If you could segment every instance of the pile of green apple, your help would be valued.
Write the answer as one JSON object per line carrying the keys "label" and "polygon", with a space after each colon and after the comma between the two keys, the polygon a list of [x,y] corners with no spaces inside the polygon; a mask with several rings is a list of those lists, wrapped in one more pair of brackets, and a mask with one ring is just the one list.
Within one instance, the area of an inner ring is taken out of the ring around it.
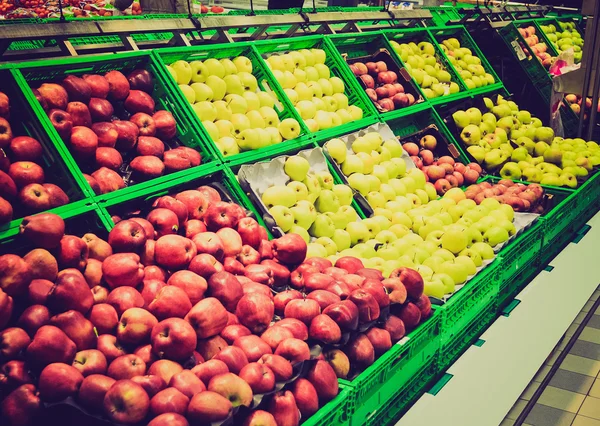
{"label": "pile of green apple", "polygon": [[431,99],[456,93],[460,91],[460,87],[457,83],[452,81],[452,76],[441,62],[437,59],[434,45],[430,42],[424,41],[417,43],[413,42],[405,43],[401,43],[391,40],[390,42],[393,48],[400,57],[410,74],[421,88],[423,93],[426,98]]}
{"label": "pile of green apple", "polygon": [[574,23],[570,22],[565,23],[559,22],[560,27],[558,30],[554,24],[545,25],[541,25],[541,28],[557,50],[560,53],[569,49],[572,48],[574,52],[574,60],[577,64],[581,61],[582,55],[582,49],[584,41],[582,36],[576,28]]}
{"label": "pile of green apple", "polygon": [[485,98],[485,112],[473,107],[465,111],[459,110],[452,114],[455,123],[460,132],[460,138],[467,146],[467,151],[489,172],[498,173],[504,179],[519,180],[553,186],[577,187],[579,178],[585,178],[594,167],[600,164],[600,149],[596,142],[586,142],[582,139],[564,139],[556,136],[551,128],[542,126],[542,122],[527,111],[519,109],[516,103],[499,96],[496,105],[489,98]]}
{"label": "pile of green apple", "polygon": [[281,121],[275,107],[276,98],[273,94],[260,90],[257,80],[252,73],[253,69],[252,62],[247,57],[239,56],[232,60],[225,58],[219,60],[212,58],[202,61],[196,60],[189,63],[183,60],[176,61],[167,68],[190,104],[210,137],[224,156],[233,155],[245,151],[258,149],[287,140],[298,138],[301,129],[299,123],[294,118],[287,118]]}
{"label": "pile of green apple", "polygon": [[332,128],[349,122],[361,119],[363,115],[362,109],[354,105],[349,105],[349,101],[345,93],[346,88],[343,79],[332,75],[331,71],[325,63],[327,59],[325,50],[319,49],[303,49],[280,54],[272,54],[266,58],[266,62],[289,99],[311,132]]}
{"label": "pile of green apple", "polygon": [[486,72],[485,68],[481,65],[481,59],[475,55],[469,48],[461,47],[458,38],[449,38],[444,40],[440,46],[447,56],[449,60],[461,77],[469,90],[489,85],[494,84],[495,80],[493,75]]}

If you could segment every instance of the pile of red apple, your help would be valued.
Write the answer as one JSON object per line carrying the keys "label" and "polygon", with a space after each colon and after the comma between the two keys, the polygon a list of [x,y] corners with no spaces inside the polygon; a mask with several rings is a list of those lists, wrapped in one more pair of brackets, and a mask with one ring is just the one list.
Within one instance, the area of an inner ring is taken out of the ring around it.
{"label": "pile of red apple", "polygon": [[479,205],[485,198],[493,198],[497,200],[501,203],[510,205],[515,212],[531,212],[540,214],[544,212],[544,202],[545,191],[541,185],[534,183],[529,184],[517,183],[507,179],[504,179],[495,184],[486,181],[468,187],[465,192],[466,197],[475,201]]}
{"label": "pile of red apple", "polygon": [[550,68],[552,64],[554,59],[551,54],[547,52],[548,46],[544,42],[540,42],[539,38],[536,34],[536,30],[534,26],[530,26],[523,28],[518,28],[518,30],[524,38],[531,50],[546,69]]}
{"label": "pile of red apple", "polygon": [[80,167],[89,174],[84,175],[92,189],[98,194],[104,194],[124,188],[127,184],[156,178],[168,173],[187,169],[201,164],[201,155],[193,149],[181,146],[168,149],[176,144],[177,129],[175,119],[169,111],[163,110],[156,111],[152,94],[154,87],[153,77],[146,69],[136,69],[126,76],[118,70],[110,71],[103,75],[87,74],[80,77],[71,74],[58,83],[44,83],[33,91],[48,116],[52,124],[66,144]]}
{"label": "pile of red apple", "polygon": [[456,161],[450,156],[442,156],[436,159],[434,152],[437,146],[437,139],[432,135],[425,135],[420,139],[418,144],[413,142],[407,142],[402,144],[403,148],[411,158],[413,162],[419,169],[423,171],[428,182],[432,182],[437,192],[440,196],[446,193],[449,189],[462,186],[464,184],[474,184],[479,178],[482,171],[481,167],[476,163],[470,163],[466,165]]}
{"label": "pile of red apple", "polygon": [[[266,231],[237,204],[221,201],[220,193],[208,185],[157,198],[147,216],[118,220],[105,240],[91,233],[81,237],[65,234],[65,222],[57,215],[45,213],[23,219],[21,236],[37,247],[22,257],[9,253],[0,257],[0,414],[9,426],[29,424],[41,415],[44,405],[70,399],[89,412],[99,414],[116,423],[132,424],[144,421],[152,426],[202,424],[233,418],[236,425],[297,425],[338,394],[338,378],[366,366],[431,314],[431,306],[423,291],[423,280],[417,271],[401,267],[385,281],[379,272],[365,268],[357,258],[340,258],[334,266],[325,259],[315,258],[305,261],[307,246],[301,237],[292,233],[269,242]],[[316,342],[326,349],[318,356],[310,352]],[[298,375],[298,363],[307,363],[306,373]],[[253,410],[237,411],[242,405]]]}
{"label": "pile of red apple", "polygon": [[415,97],[410,93],[406,93],[403,85],[398,82],[398,77],[396,72],[388,70],[387,64],[383,61],[362,63],[363,62],[356,62],[350,65],[350,68],[356,77],[363,82],[366,88],[366,92],[370,99],[383,110],[390,111],[413,105],[416,101]]}
{"label": "pile of red apple", "polygon": [[63,205],[68,204],[69,198],[61,188],[51,183],[47,183],[44,170],[42,166],[44,150],[39,141],[28,136],[20,136],[14,135],[9,121],[10,103],[8,96],[0,91],[0,225],[10,222],[16,214],[29,214],[39,212]]}

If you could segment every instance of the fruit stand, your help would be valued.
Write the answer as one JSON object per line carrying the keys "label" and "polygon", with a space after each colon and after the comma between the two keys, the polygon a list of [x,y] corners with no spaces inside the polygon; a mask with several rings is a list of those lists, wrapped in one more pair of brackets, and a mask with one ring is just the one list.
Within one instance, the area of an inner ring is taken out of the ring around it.
{"label": "fruit stand", "polygon": [[[566,96],[560,108],[565,133],[554,132],[548,118],[552,79],[547,70],[552,57],[582,43],[579,25],[542,7],[486,9],[455,7],[403,10],[334,8],[216,16],[212,14],[0,21],[0,412],[7,425],[40,424],[50,418],[56,424],[392,425],[513,302],[516,294],[570,242],[600,207],[600,145],[577,137],[577,106],[587,99]],[[506,70],[520,70],[524,79],[511,79]]]}

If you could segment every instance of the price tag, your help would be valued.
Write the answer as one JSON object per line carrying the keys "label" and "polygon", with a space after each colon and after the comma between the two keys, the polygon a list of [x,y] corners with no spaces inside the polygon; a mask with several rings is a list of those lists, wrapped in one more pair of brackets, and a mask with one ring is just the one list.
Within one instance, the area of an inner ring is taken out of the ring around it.
{"label": "price tag", "polygon": [[410,339],[410,337],[406,336],[405,337],[398,341],[397,344],[400,345],[405,345]]}
{"label": "price tag", "polygon": [[511,42],[511,43],[516,53],[519,60],[521,61],[526,59],[526,56],[523,50],[517,40],[515,40]]}

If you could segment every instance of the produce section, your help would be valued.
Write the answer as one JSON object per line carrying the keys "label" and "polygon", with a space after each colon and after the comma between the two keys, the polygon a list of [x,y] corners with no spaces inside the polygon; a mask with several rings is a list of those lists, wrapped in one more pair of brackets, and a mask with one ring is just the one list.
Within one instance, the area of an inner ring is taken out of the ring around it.
{"label": "produce section", "polygon": [[[519,290],[569,242],[582,225],[600,208],[600,147],[569,132],[559,137],[546,119],[519,107],[519,94],[507,91],[498,72],[463,25],[442,25],[425,28],[394,29],[152,49],[104,55],[10,63],[0,66],[0,412],[9,425],[33,424],[47,418],[80,424],[369,425],[393,423],[491,323]],[[549,80],[548,62],[560,52],[583,43],[574,23],[518,20],[497,31],[507,39],[513,36]],[[569,94],[564,105],[573,115],[586,99]]]}

